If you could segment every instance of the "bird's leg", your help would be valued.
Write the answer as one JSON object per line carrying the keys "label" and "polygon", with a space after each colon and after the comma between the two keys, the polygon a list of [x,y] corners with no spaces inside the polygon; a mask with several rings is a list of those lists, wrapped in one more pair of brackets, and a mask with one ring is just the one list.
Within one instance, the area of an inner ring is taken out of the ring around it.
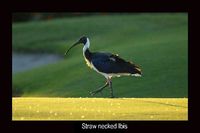
{"label": "bird's leg", "polygon": [[102,92],[103,89],[109,85],[108,81],[106,81],[105,85],[101,87],[94,91],[89,92],[91,93],[89,94],[94,95],[97,93]]}
{"label": "bird's leg", "polygon": [[110,98],[114,98],[113,91],[111,77],[109,80],[108,78],[108,82],[110,89]]}

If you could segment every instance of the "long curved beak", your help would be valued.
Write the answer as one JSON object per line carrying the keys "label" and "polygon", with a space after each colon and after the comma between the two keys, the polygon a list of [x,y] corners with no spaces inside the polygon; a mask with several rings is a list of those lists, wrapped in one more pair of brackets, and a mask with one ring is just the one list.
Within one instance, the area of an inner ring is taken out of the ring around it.
{"label": "long curved beak", "polygon": [[70,47],[65,53],[66,56],[67,54],[70,50],[71,49],[77,45],[81,43],[79,41],[77,42]]}

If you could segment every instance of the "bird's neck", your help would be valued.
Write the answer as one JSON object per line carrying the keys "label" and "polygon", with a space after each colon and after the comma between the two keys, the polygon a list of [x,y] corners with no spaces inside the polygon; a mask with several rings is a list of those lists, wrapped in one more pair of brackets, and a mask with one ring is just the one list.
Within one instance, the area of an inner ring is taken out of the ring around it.
{"label": "bird's neck", "polygon": [[90,61],[91,52],[89,50],[90,42],[88,38],[87,37],[87,41],[84,45],[83,50],[83,55],[86,59]]}
{"label": "bird's neck", "polygon": [[84,43],[83,51],[83,55],[88,48],[89,50],[90,43],[89,39],[87,37],[87,40],[85,44]]}

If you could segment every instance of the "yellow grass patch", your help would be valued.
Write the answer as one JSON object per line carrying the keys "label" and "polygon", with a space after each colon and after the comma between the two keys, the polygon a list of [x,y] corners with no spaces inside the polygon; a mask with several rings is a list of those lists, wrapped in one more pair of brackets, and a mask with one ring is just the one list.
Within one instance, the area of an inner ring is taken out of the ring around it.
{"label": "yellow grass patch", "polygon": [[15,120],[188,120],[188,98],[113,98],[115,99],[107,98],[12,98],[12,119]]}

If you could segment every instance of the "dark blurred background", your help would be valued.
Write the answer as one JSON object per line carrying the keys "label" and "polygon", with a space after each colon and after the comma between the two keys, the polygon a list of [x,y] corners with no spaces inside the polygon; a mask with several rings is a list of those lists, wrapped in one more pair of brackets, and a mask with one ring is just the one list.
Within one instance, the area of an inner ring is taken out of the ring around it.
{"label": "dark blurred background", "polygon": [[49,13],[34,12],[30,12],[22,13],[24,12],[19,12],[17,13],[13,13],[12,18],[14,23],[19,22],[35,21],[48,20],[54,19],[57,18],[72,17],[90,16],[93,15],[105,15],[108,13],[95,13],[73,12],[63,13],[61,12],[57,13],[53,12]]}

